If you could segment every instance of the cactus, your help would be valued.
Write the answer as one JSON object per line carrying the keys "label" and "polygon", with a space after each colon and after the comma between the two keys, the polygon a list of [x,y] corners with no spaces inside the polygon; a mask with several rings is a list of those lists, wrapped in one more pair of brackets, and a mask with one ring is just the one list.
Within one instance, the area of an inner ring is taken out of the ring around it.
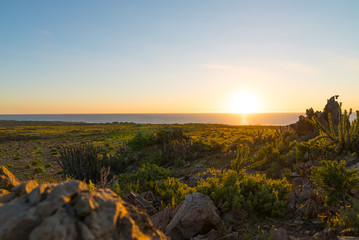
{"label": "cactus", "polygon": [[324,139],[328,139],[331,144],[335,145],[338,153],[341,153],[345,151],[354,151],[358,152],[359,142],[359,111],[356,111],[356,118],[351,124],[349,119],[352,113],[352,109],[350,109],[349,114],[346,109],[343,114],[342,109],[342,102],[339,105],[339,121],[338,125],[333,125],[332,117],[330,113],[328,113],[328,118],[329,128],[325,127],[318,119],[316,116],[313,116],[312,119],[306,118],[304,119],[318,129],[320,131],[320,135],[315,139],[317,140]]}
{"label": "cactus", "polygon": [[99,156],[101,149],[100,147],[95,147],[90,144],[83,144],[81,145],[64,147],[59,151],[60,155],[57,161],[63,170],[64,178],[74,178],[79,180],[83,180],[87,182],[91,181],[96,182],[100,181],[101,175],[101,171],[102,165]]}

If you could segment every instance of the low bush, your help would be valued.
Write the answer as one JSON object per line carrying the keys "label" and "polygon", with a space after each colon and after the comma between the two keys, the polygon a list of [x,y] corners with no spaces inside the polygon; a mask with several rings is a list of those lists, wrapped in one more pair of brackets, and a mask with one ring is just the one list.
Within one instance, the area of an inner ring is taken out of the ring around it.
{"label": "low bush", "polygon": [[325,198],[325,203],[332,206],[342,203],[349,200],[349,197],[353,195],[352,191],[359,189],[359,177],[357,176],[358,170],[356,169],[350,170],[346,170],[346,164],[345,159],[341,161],[321,161],[321,166],[312,168],[311,178],[319,188],[322,192]]}
{"label": "low bush", "polygon": [[239,175],[236,171],[228,170],[229,171],[224,171],[217,176],[210,177],[205,180],[201,178],[196,190],[210,197],[219,209],[223,212],[233,209],[240,209],[242,208],[248,211],[257,213],[258,215],[275,217],[278,216],[282,216],[287,203],[287,198],[292,186],[284,179],[279,180],[267,179],[265,175],[255,174],[257,175],[251,175],[243,173]]}
{"label": "low bush", "polygon": [[342,234],[348,234],[358,236],[359,234],[359,200],[357,199],[352,199],[353,204],[350,205],[352,206],[347,206],[340,209],[340,210],[335,216],[330,219],[330,224],[331,226]]}

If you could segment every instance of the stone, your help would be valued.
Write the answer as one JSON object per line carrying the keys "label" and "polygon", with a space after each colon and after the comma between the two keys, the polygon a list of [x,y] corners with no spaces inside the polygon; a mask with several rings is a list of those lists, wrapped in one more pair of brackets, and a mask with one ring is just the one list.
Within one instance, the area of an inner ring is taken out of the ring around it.
{"label": "stone", "polygon": [[302,185],[301,198],[304,200],[310,199],[314,197],[314,192],[312,186],[313,185],[309,183]]}
{"label": "stone", "polygon": [[[78,181],[69,181],[56,184],[41,184],[37,186],[30,192],[28,191],[35,186],[31,182],[27,187],[26,183],[15,190],[22,196],[13,199],[6,203],[0,205],[0,239],[4,240],[17,239],[42,240],[49,239],[86,239],[93,240],[97,239],[104,240],[117,239],[121,240],[130,239],[158,239],[156,240],[168,239],[164,234],[154,227],[146,213],[129,204],[124,201],[109,189],[101,189],[93,191],[89,191],[85,183]],[[12,193],[4,191],[4,196]]]}
{"label": "stone", "polygon": [[280,229],[275,230],[271,239],[272,240],[287,240],[289,239],[287,233],[286,229],[282,228],[278,228]]}
{"label": "stone", "polygon": [[294,192],[290,192],[288,195],[288,203],[287,207],[291,210],[295,210],[296,206],[296,197]]}
{"label": "stone", "polygon": [[20,184],[20,183],[15,177],[6,167],[2,166],[0,166],[0,187],[1,189],[5,189],[11,191],[13,187],[14,187]]}
{"label": "stone", "polygon": [[12,193],[13,191],[16,195],[17,196],[21,196],[27,194],[28,194],[39,185],[38,184],[36,181],[32,180],[25,182],[19,185],[18,185],[12,189]]}
{"label": "stone", "polygon": [[165,233],[166,229],[167,226],[176,214],[181,205],[181,204],[174,208],[166,208],[162,211],[152,216],[151,215],[151,220],[154,226]]}
{"label": "stone", "polygon": [[193,193],[186,196],[184,201],[174,217],[168,225],[167,225],[165,234],[173,239],[171,240],[189,239],[201,233],[206,233],[215,228],[220,227],[223,223],[218,213],[218,211],[211,200],[206,196],[200,193]]}
{"label": "stone", "polygon": [[6,194],[2,194],[0,197],[0,203],[4,203],[8,202],[12,200],[16,197],[16,194],[12,192],[10,192]]}

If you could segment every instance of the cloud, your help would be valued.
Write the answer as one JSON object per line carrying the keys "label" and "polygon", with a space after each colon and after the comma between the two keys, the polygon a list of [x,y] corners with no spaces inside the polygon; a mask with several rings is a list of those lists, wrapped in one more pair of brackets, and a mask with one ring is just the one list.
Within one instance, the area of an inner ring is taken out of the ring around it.
{"label": "cloud", "polygon": [[45,30],[41,30],[40,33],[43,35],[50,35],[51,33],[50,32]]}
{"label": "cloud", "polygon": [[307,73],[312,72],[315,70],[314,68],[300,63],[288,62],[274,62],[274,65],[281,67],[286,68],[290,70],[295,70],[295,71]]}
{"label": "cloud", "polygon": [[201,66],[206,68],[213,69],[228,69],[231,67],[223,65],[207,64],[202,64]]}

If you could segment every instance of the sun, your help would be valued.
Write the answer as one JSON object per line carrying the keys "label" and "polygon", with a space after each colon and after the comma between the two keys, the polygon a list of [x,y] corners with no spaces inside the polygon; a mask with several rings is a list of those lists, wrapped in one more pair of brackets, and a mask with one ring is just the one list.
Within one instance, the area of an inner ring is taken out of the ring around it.
{"label": "sun", "polygon": [[230,111],[233,113],[254,113],[258,112],[258,100],[256,96],[252,93],[247,91],[243,91],[233,96],[230,102]]}

